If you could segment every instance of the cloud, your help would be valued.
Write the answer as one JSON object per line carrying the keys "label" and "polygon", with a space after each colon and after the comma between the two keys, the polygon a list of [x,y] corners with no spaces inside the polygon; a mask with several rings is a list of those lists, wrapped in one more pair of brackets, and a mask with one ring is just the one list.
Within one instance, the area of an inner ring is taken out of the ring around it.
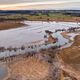
{"label": "cloud", "polygon": [[44,2],[49,1],[60,1],[58,2],[62,1],[73,2],[80,2],[80,0],[0,0],[0,4],[10,4],[23,3],[27,3],[31,2],[29,3],[36,2],[43,2],[46,1]]}
{"label": "cloud", "polygon": [[10,4],[0,5],[0,9],[3,10],[15,10],[20,9],[18,10],[23,9],[28,9],[26,10],[32,9],[30,10],[35,9],[61,9],[74,8],[79,8],[80,2],[80,1],[76,0],[77,1],[73,0],[66,0],[68,1],[64,0],[54,0],[56,1],[53,0],[52,1],[48,1],[38,2],[34,2],[20,3]]}

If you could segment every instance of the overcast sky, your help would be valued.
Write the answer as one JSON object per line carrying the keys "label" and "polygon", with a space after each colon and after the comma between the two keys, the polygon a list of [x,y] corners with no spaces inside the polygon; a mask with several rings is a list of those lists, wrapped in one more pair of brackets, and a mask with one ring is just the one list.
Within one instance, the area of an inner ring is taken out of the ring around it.
{"label": "overcast sky", "polygon": [[80,0],[0,0],[0,4],[12,4],[19,3],[23,3],[27,2],[25,3],[32,2],[37,2],[50,1],[60,1],[58,2],[63,1],[71,2],[69,1],[76,2],[80,2]]}
{"label": "overcast sky", "polygon": [[0,9],[80,9],[80,0],[0,0]]}

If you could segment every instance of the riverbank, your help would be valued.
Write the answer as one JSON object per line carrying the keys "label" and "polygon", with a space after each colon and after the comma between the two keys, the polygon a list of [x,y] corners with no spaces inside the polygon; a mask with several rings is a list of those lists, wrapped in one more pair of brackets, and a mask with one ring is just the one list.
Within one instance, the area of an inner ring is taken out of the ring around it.
{"label": "riverbank", "polygon": [[79,51],[80,46],[79,48],[80,44],[80,41],[79,43],[80,39],[80,35],[77,35],[74,39],[74,43],[69,47],[61,50],[61,52],[60,52],[63,60],[67,63],[79,63],[80,61],[76,61],[80,59],[79,58],[80,56],[76,56],[79,55],[80,49]]}
{"label": "riverbank", "polygon": [[64,62],[69,64],[72,63],[70,64],[74,63],[73,64],[79,63],[80,65],[79,61],[80,63],[80,59],[78,58],[80,58],[79,54],[80,50],[79,51],[80,46],[79,48],[80,44],[80,41],[79,43],[80,39],[80,35],[78,35],[74,38],[74,42],[70,47],[63,49],[62,49],[60,53],[62,58]]}
{"label": "riverbank", "polygon": [[31,14],[33,15],[27,14],[19,14],[7,15],[1,16],[0,14],[0,19],[5,20],[22,20],[35,21],[50,21],[63,22],[80,22],[80,17],[68,15],[55,13],[47,13],[43,14],[39,13],[40,14]]}
{"label": "riverbank", "polygon": [[0,22],[0,30],[4,30],[16,28],[25,27],[23,26],[27,25],[21,22],[15,21],[3,21],[5,22]]}
{"label": "riverbank", "polygon": [[27,17],[27,20],[32,21],[47,21],[47,22],[51,21],[60,22],[80,22],[80,17],[71,17],[67,18],[67,16],[65,17],[49,17],[45,16],[47,17],[41,16],[43,17],[39,16],[34,16],[30,17]]}
{"label": "riverbank", "polygon": [[[61,51],[60,49],[60,54],[59,55],[62,60],[62,61],[64,65],[63,69],[68,71],[66,72],[70,74],[74,77],[77,77],[78,79],[78,76],[80,80],[79,74],[80,76],[80,41],[79,43],[80,39],[80,35],[78,35],[74,38],[74,42],[70,47],[62,49]],[[70,70],[71,72],[71,73],[69,72]],[[74,74],[75,75],[72,74],[73,72]],[[71,70],[72,70],[73,71],[71,71]]]}

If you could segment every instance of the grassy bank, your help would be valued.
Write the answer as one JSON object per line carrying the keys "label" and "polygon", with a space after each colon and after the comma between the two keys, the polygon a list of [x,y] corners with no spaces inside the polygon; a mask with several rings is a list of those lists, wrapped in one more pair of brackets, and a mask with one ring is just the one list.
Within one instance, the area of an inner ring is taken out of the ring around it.
{"label": "grassy bank", "polygon": [[80,70],[80,41],[79,43],[80,39],[80,35],[78,35],[74,38],[74,42],[71,47],[66,48],[61,50],[60,53],[60,55],[62,59],[64,62],[65,63],[73,67],[74,69],[79,70]]}
{"label": "grassy bank", "polygon": [[18,14],[6,15],[2,15],[4,16],[0,15],[0,19],[3,20],[25,20],[38,21],[61,21],[74,22],[78,22],[76,21],[80,22],[80,17],[73,16],[69,15],[66,15],[58,13],[48,13],[44,14],[36,14],[32,15],[26,14]]}
{"label": "grassy bank", "polygon": [[28,19],[26,20],[33,20],[38,21],[36,20],[41,21],[59,21],[72,22],[78,22],[76,21],[80,22],[80,17],[73,17],[69,15],[56,14],[51,14],[49,15],[39,15],[35,16],[37,15],[31,15],[33,16],[28,15],[26,18]]}

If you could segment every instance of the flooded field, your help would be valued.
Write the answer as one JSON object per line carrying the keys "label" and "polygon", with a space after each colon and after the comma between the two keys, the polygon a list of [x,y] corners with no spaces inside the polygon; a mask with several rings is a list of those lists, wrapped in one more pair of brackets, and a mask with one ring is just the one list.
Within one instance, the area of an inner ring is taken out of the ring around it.
{"label": "flooded field", "polygon": [[[69,40],[65,38],[60,34],[62,32],[55,32],[56,29],[65,29],[65,30],[71,27],[79,27],[80,25],[79,25],[80,23],[76,24],[78,23],[68,22],[50,22],[34,21],[25,21],[23,22],[29,26],[27,26],[19,28],[12,29],[6,30],[4,30],[0,31],[0,47],[9,48],[16,48],[19,50],[15,51],[11,51],[11,55],[9,52],[10,51],[5,50],[7,51],[0,52],[0,57],[2,57],[12,55],[16,55],[30,51],[33,51],[38,50],[42,48],[46,48],[51,46],[55,46],[64,45],[69,42]],[[54,44],[50,44],[46,46],[45,45],[45,40],[44,35],[46,35],[45,30],[48,30],[53,32],[52,36],[58,38],[58,42]],[[23,46],[25,46],[26,49],[25,50],[21,50],[19,49]],[[33,48],[29,48],[31,46],[35,46]],[[73,35],[75,36],[75,34],[70,34]],[[35,47],[36,44],[37,47]]]}

